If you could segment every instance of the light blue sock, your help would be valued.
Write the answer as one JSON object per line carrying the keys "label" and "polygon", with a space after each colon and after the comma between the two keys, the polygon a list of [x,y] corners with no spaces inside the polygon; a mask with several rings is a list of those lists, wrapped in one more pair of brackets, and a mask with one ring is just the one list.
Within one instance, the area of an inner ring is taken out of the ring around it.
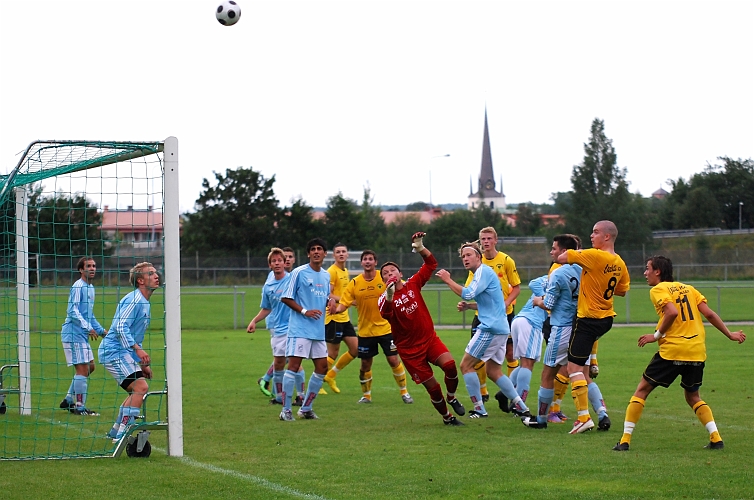
{"label": "light blue sock", "polygon": [[521,399],[525,402],[529,393],[532,375],[532,372],[529,368],[519,367],[515,369],[518,373],[517,380],[515,384],[516,390]]}
{"label": "light blue sock", "polygon": [[272,391],[278,401],[282,403],[282,398],[281,394],[283,381],[285,370],[276,370],[273,374],[273,383],[272,385],[273,391]]}
{"label": "light blue sock", "polygon": [[496,385],[500,388],[503,393],[510,401],[510,407],[517,407],[521,411],[527,411],[528,408],[516,391],[510,378],[505,375],[503,375],[495,381]]}
{"label": "light blue sock", "polygon": [[87,376],[75,375],[73,379],[74,400],[76,405],[81,407],[85,407],[87,391]]}
{"label": "light blue sock", "polygon": [[292,402],[292,395],[296,381],[296,373],[289,370],[285,370],[283,377],[282,390],[282,398],[284,409],[290,410]]}
{"label": "light blue sock", "polygon": [[123,419],[124,406],[120,406],[119,410],[118,415],[113,426],[111,430],[108,434],[109,437],[114,438],[117,436],[118,430]]}
{"label": "light blue sock", "polygon": [[463,374],[463,378],[468,392],[475,410],[486,414],[486,410],[482,401],[481,391],[479,379],[475,371]]}
{"label": "light blue sock", "polygon": [[540,386],[538,393],[538,412],[537,421],[540,423],[546,423],[549,415],[549,409],[552,403],[554,396],[554,389],[547,389]]}
{"label": "light blue sock", "polygon": [[301,407],[301,411],[308,411],[312,409],[312,405],[314,400],[322,387],[325,375],[326,374],[319,374],[315,372],[310,377],[305,397]]}
{"label": "light blue sock", "polygon": [[591,404],[597,414],[599,419],[604,418],[607,414],[606,407],[600,390],[598,386],[595,382],[591,382],[588,386],[588,397]]}
{"label": "light blue sock", "polygon": [[73,404],[75,400],[75,396],[74,395],[75,393],[74,388],[75,376],[74,376],[68,389],[65,399],[69,401],[69,403]]}
{"label": "light blue sock", "polygon": [[298,394],[303,398],[306,393],[306,382],[305,371],[302,366],[299,371],[295,373],[296,380],[295,389]]}
{"label": "light blue sock", "polygon": [[512,383],[514,387],[518,388],[518,379],[521,366],[517,366],[511,373],[508,377],[510,378]]}
{"label": "light blue sock", "polygon": [[274,365],[271,364],[268,370],[262,378],[265,382],[266,382],[270,381],[273,377],[274,373],[273,368]]}

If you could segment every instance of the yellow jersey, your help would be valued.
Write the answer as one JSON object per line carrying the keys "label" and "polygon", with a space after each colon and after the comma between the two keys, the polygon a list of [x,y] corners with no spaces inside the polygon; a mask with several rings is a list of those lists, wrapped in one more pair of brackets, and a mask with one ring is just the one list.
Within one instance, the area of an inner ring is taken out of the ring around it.
{"label": "yellow jersey", "polygon": [[624,294],[630,289],[630,279],[627,267],[619,255],[593,248],[579,251],[567,249],[567,263],[572,264],[579,264],[582,268],[580,289],[577,306],[577,317],[599,319],[616,316],[613,306],[613,298],[615,293]]}
{"label": "yellow jersey", "polygon": [[658,339],[660,357],[668,360],[685,361],[706,361],[705,330],[701,314],[698,309],[699,304],[707,302],[706,298],[692,286],[677,282],[662,282],[650,289],[650,297],[660,319],[658,323],[658,328],[664,316],[663,309],[668,302],[674,305],[678,311],[678,315],[663,338]]}
{"label": "yellow jersey", "polygon": [[[504,297],[506,301],[513,287],[520,285],[521,281],[516,268],[515,261],[509,256],[503,252],[498,251],[495,257],[488,259],[482,254],[482,263],[487,265],[493,269],[498,277]],[[469,285],[473,279],[474,274],[469,272],[465,286]],[[506,314],[512,313],[514,307],[512,302],[506,309]]]}
{"label": "yellow jersey", "polygon": [[[343,290],[347,285],[350,279],[348,269],[340,269],[337,265],[333,264],[327,269],[330,276],[331,293],[341,298]],[[331,315],[328,307],[325,317],[325,324],[329,324],[333,319],[337,322],[346,322],[350,320],[349,315],[347,310],[337,314]]]}
{"label": "yellow jersey", "polygon": [[368,282],[361,273],[350,281],[343,291],[340,303],[348,307],[355,303],[358,316],[358,337],[373,337],[385,335],[391,333],[390,323],[381,316],[378,306],[378,298],[385,291],[385,286],[379,271],[374,278]]}

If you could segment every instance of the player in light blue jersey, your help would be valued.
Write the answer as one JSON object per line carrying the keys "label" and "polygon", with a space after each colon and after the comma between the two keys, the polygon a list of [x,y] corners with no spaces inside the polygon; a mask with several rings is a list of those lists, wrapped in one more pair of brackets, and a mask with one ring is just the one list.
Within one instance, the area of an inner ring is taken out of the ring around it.
{"label": "player in light blue jersey", "polygon": [[[261,391],[265,396],[272,397],[273,393],[270,389],[275,389],[271,385],[274,372],[274,359],[267,371],[262,377],[258,378],[257,383]],[[290,274],[296,261],[293,249],[289,247],[284,247],[282,250],[284,257],[284,269],[286,273]],[[298,374],[296,387],[302,386],[304,382],[303,369]],[[273,279],[274,279],[274,271],[270,270],[266,279],[266,283]],[[292,404],[295,406],[300,406],[300,397],[297,397],[295,402]],[[301,383],[299,385],[299,377]]]}
{"label": "player in light blue jersey", "polygon": [[[538,414],[536,418],[522,419],[523,423],[530,428],[541,429],[546,428],[548,423],[562,423],[565,419],[561,412],[552,415],[549,411],[554,395],[554,380],[560,371],[562,376],[567,377],[567,352],[572,330],[572,324],[576,314],[582,269],[578,264],[565,264],[552,271],[544,295],[540,297],[533,297],[533,303],[543,310],[550,311],[551,332],[543,361],[543,368],[538,396]],[[580,242],[573,235],[562,234],[554,237],[550,254],[555,262],[559,255],[570,249],[576,250],[580,248]],[[606,408],[597,384],[589,379],[589,399],[602,419],[607,418]]]}
{"label": "player in light blue jersey", "polygon": [[288,358],[288,367],[284,374],[282,395],[283,409],[280,414],[280,419],[284,421],[294,421],[291,410],[292,396],[296,373],[299,369],[303,359],[313,359],[314,371],[310,377],[305,397],[298,415],[306,419],[318,419],[312,408],[313,402],[322,386],[327,370],[327,348],[325,342],[325,312],[330,296],[330,274],[321,267],[327,252],[325,241],[320,238],[314,238],[307,243],[306,249],[309,263],[298,267],[291,273],[287,288],[284,292],[281,301],[292,309],[289,321],[286,354]]}
{"label": "player in light blue jersey", "polygon": [[482,400],[480,385],[474,366],[481,361],[485,361],[488,378],[497,384],[501,390],[512,402],[513,412],[523,416],[529,415],[528,408],[516,392],[512,382],[502,371],[502,364],[505,360],[506,342],[510,331],[506,316],[506,309],[504,297],[497,274],[488,266],[482,264],[482,251],[477,242],[463,244],[458,251],[465,268],[473,272],[473,279],[466,288],[454,282],[447,270],[441,269],[436,274],[455,293],[465,300],[475,300],[480,323],[466,348],[461,364],[461,371],[474,407],[469,413],[469,418],[484,418],[488,416]]}
{"label": "player in light blue jersey", "polygon": [[96,263],[92,257],[83,257],[78,261],[77,268],[81,277],[72,285],[69,296],[65,321],[62,326],[61,339],[67,365],[75,367],[75,373],[65,398],[59,405],[61,409],[67,409],[74,414],[92,416],[97,416],[100,414],[86,408],[86,402],[89,376],[95,369],[93,353],[89,343],[89,339],[94,340],[101,336],[105,336],[106,332],[96,319],[93,312],[95,297],[95,288],[91,283],[96,273]]}
{"label": "player in light blue jersey", "polygon": [[129,281],[135,289],[122,298],[117,307],[113,321],[108,334],[101,343],[98,352],[99,361],[116,380],[120,386],[129,394],[120,407],[118,417],[107,436],[116,441],[122,438],[140,412],[144,397],[148,391],[147,379],[152,379],[151,360],[149,354],[141,347],[150,322],[150,299],[153,292],[160,286],[159,277],[151,263],[143,262],[133,267],[129,274]]}
{"label": "player in light blue jersey", "polygon": [[[250,322],[247,329],[248,333],[254,333],[258,322],[264,320],[271,335],[271,345],[273,356],[273,374],[272,378],[275,396],[270,400],[270,404],[282,404],[282,387],[286,361],[285,351],[286,345],[289,319],[291,312],[290,308],[281,302],[282,294],[287,288],[290,275],[285,269],[286,258],[283,250],[273,247],[268,255],[268,263],[272,271],[263,287],[262,292],[261,308],[259,312]],[[303,394],[304,376],[302,367],[297,374],[296,387],[299,393]],[[297,395],[298,404],[300,407],[302,397]]]}
{"label": "player in light blue jersey", "polygon": [[[512,371],[510,377],[519,396],[525,402],[529,392],[533,367],[540,358],[543,338],[542,333],[542,326],[547,316],[547,312],[533,304],[534,297],[543,295],[549,276],[545,275],[528,282],[532,295],[514,318],[511,324],[511,336],[513,340],[513,356],[520,361],[520,365]],[[502,411],[509,412],[508,399],[503,393],[498,392],[495,396]]]}

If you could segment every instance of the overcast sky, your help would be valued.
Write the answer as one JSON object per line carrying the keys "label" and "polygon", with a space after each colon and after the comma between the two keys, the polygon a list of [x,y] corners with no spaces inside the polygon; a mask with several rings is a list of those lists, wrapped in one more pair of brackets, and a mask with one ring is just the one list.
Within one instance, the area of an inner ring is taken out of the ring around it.
{"label": "overcast sky", "polygon": [[312,206],[321,206],[340,190],[344,196],[360,200],[365,186],[370,186],[375,203],[388,205],[424,201],[465,204],[472,178],[475,189],[480,168],[484,113],[487,107],[494,171],[509,202],[548,202],[553,192],[570,190],[571,167],[581,162],[593,118],[601,118],[616,150],[619,166],[627,168],[631,189],[647,196],[671,179],[687,178],[722,156],[754,158],[754,2],[750,1],[461,1],[411,0],[285,1],[238,0],[243,12],[237,25],[223,28],[214,17],[217,0],[1,1],[0,12],[0,172],[7,173],[15,166],[23,149],[34,139],[159,140],[172,135],[180,139],[181,209],[190,210],[201,189],[201,180],[227,168],[250,167],[276,179],[274,190],[282,206],[299,196]]}

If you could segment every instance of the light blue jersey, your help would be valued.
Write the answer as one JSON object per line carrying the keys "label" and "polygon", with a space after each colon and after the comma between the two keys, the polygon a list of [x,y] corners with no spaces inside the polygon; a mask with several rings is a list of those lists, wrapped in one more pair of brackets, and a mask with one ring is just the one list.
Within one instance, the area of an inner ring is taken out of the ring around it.
{"label": "light blue jersey", "polygon": [[509,334],[510,330],[507,320],[504,298],[499,279],[496,273],[488,265],[480,265],[475,272],[470,284],[462,289],[461,297],[465,300],[475,300],[477,304],[479,324],[479,329],[498,335]]}
{"label": "light blue jersey", "polygon": [[150,303],[137,288],[122,298],[117,307],[112,324],[108,333],[100,344],[98,352],[99,362],[103,364],[122,358],[124,354],[130,354],[135,361],[141,361],[132,347],[135,343],[141,346],[150,323]]}
{"label": "light blue jersey", "polygon": [[69,296],[67,310],[67,316],[62,326],[61,341],[69,343],[87,343],[89,331],[93,330],[100,335],[104,334],[104,329],[98,322],[94,316],[93,311],[95,296],[95,287],[82,279],[79,279],[72,285]]}
{"label": "light blue jersey", "polygon": [[324,268],[316,272],[308,263],[294,269],[290,275],[287,288],[281,297],[292,299],[303,308],[309,310],[318,310],[323,313],[319,319],[310,318],[291,310],[288,328],[288,337],[325,341],[325,325],[324,321],[330,288],[330,275]]}
{"label": "light blue jersey", "polygon": [[551,274],[544,298],[544,304],[550,312],[550,321],[552,326],[571,326],[574,318],[576,314],[582,269],[578,264],[566,264],[554,270]]}
{"label": "light blue jersey", "polygon": [[265,318],[267,328],[273,336],[287,336],[289,319],[292,311],[288,306],[281,302],[282,295],[288,285],[290,274],[286,272],[280,280],[276,280],[273,275],[269,277],[263,287],[262,292],[261,308],[271,310],[270,314]]}
{"label": "light blue jersey", "polygon": [[515,317],[524,317],[532,326],[538,330],[541,330],[544,322],[547,317],[547,312],[541,308],[533,305],[533,299],[536,295],[542,297],[545,293],[545,289],[548,283],[548,276],[544,275],[529,282],[529,287],[533,294]]}

